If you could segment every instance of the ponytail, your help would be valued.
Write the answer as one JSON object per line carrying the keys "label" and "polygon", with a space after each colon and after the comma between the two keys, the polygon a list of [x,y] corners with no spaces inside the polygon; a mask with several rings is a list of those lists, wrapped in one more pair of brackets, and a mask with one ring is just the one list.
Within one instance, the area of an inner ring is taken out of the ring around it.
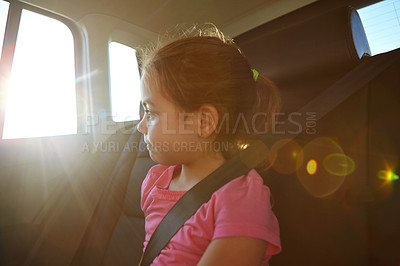
{"label": "ponytail", "polygon": [[[275,121],[274,116],[279,112],[280,106],[280,96],[277,88],[271,80],[259,74],[255,82],[254,90],[247,90],[243,96],[247,104],[242,105],[242,111],[244,111],[246,120],[242,123],[238,123],[238,127],[234,129],[235,142],[237,143],[236,148],[232,149],[231,153],[235,153],[246,148],[263,135],[273,130]],[[245,108],[246,105],[251,108]],[[231,154],[230,155],[224,157],[231,157]]]}
{"label": "ponytail", "polygon": [[256,81],[256,86],[257,104],[254,105],[253,116],[259,113],[265,113],[265,121],[256,121],[255,129],[259,129],[254,133],[260,132],[262,126],[266,126],[268,133],[272,130],[275,125],[273,125],[274,121],[274,116],[279,112],[280,108],[280,96],[277,88],[273,82],[267,78],[261,75],[259,75]]}

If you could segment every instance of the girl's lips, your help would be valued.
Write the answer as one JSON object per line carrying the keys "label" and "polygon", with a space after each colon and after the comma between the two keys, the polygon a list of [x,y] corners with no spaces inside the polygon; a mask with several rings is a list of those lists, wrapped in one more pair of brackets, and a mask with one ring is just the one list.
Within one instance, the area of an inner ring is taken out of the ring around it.
{"label": "girl's lips", "polygon": [[150,150],[152,146],[149,142],[145,140],[144,142],[146,143],[146,147],[149,151]]}

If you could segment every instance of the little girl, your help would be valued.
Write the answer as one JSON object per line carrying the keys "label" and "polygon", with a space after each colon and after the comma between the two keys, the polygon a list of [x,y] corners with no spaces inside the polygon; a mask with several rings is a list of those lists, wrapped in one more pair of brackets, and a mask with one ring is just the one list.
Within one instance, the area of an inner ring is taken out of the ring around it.
{"label": "little girl", "polygon": [[[137,127],[143,135],[152,160],[160,164],[151,168],[142,185],[141,206],[145,214],[145,247],[154,231],[162,219],[183,194],[216,169],[236,153],[250,144],[264,131],[272,126],[272,114],[278,110],[279,100],[277,91],[270,81],[251,69],[245,57],[232,41],[225,38],[214,25],[206,25],[202,28],[196,28],[197,35],[193,33],[142,55],[142,102],[145,113]],[[270,192],[259,175],[254,169],[235,179],[216,191],[208,202],[202,205],[199,209],[181,228],[153,261],[154,265],[267,265],[271,255],[280,252],[279,226],[270,206]]]}

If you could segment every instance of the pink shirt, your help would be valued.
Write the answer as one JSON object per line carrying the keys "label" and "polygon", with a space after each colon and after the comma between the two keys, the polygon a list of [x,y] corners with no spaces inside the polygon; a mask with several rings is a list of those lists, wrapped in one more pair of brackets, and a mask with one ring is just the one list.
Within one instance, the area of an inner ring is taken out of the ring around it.
{"label": "pink shirt", "polygon": [[[153,261],[153,265],[196,265],[199,261],[211,241],[217,238],[240,236],[252,237],[266,240],[268,244],[262,265],[267,265],[271,255],[279,253],[281,249],[278,222],[271,209],[269,188],[263,185],[263,180],[255,170],[251,170],[245,175],[237,178],[222,187],[214,193],[209,201],[201,206],[197,212],[187,221],[164,248],[158,257]],[[187,191],[173,191],[168,189],[174,170],[181,166],[174,166],[156,165],[150,169],[142,185],[141,206],[146,215],[145,224],[146,235],[144,244],[145,248],[151,236],[162,219],[177,201]]]}

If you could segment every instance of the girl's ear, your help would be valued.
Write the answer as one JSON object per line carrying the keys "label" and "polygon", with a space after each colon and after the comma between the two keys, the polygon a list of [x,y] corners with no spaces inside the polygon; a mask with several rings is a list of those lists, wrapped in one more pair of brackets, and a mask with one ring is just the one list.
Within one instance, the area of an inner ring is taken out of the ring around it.
{"label": "girl's ear", "polygon": [[208,104],[204,104],[199,108],[198,113],[199,122],[198,135],[203,138],[206,138],[210,136],[214,133],[217,128],[219,120],[219,115],[217,109],[212,105]]}

